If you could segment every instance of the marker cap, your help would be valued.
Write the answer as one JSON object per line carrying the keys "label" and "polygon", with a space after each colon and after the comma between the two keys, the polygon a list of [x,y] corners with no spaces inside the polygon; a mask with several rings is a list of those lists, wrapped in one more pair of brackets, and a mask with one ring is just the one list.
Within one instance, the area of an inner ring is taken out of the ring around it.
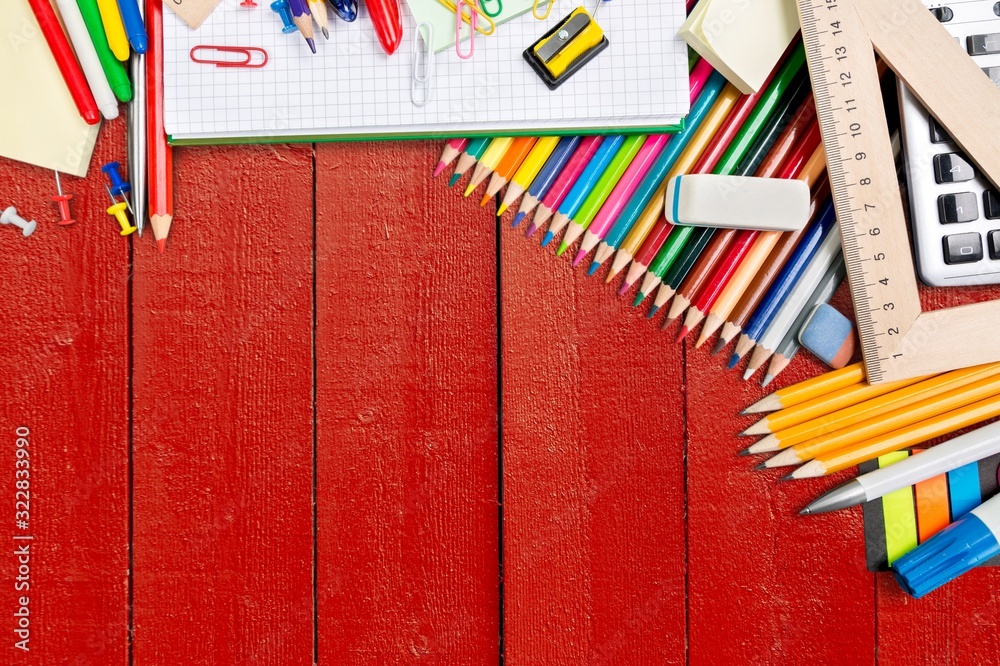
{"label": "marker cap", "polygon": [[897,581],[906,592],[916,598],[920,598],[994,556],[1000,553],[1000,546],[995,535],[979,517],[971,512],[952,524],[912,551],[904,555],[893,563],[892,568]]}

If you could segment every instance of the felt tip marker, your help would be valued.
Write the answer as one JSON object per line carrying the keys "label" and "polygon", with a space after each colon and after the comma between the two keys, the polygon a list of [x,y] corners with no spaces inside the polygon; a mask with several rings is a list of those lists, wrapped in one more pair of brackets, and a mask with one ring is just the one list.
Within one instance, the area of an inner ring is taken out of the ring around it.
{"label": "felt tip marker", "polygon": [[831,512],[861,504],[881,497],[895,491],[1000,453],[1000,422],[996,422],[939,444],[887,467],[878,469],[851,480],[822,495],[802,510],[800,515],[808,515]]}
{"label": "felt tip marker", "polygon": [[957,520],[913,550],[896,560],[892,566],[893,573],[902,588],[913,597],[920,598],[997,555],[1000,551],[1000,496],[992,498]]}

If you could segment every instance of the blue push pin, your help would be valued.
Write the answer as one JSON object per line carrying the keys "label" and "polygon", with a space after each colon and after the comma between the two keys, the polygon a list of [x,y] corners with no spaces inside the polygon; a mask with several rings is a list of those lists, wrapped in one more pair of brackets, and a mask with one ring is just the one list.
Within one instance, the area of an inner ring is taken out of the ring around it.
{"label": "blue push pin", "polygon": [[101,169],[108,177],[110,181],[110,186],[109,191],[115,195],[121,197],[129,207],[127,208],[131,211],[131,206],[126,196],[131,190],[130,184],[123,179],[119,173],[120,165],[118,162],[110,162],[103,165]]}
{"label": "blue push pin", "polygon": [[294,25],[292,13],[290,6],[287,0],[275,0],[270,6],[272,10],[278,14],[283,23],[282,32],[287,34],[297,31],[297,27]]}

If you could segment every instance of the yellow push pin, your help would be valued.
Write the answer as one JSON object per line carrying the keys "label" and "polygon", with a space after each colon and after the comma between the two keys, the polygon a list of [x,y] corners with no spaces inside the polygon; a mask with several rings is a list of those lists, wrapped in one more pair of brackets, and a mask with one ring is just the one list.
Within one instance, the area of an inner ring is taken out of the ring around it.
{"label": "yellow push pin", "polygon": [[111,207],[107,208],[106,212],[115,217],[121,227],[120,235],[125,236],[129,235],[137,231],[137,227],[133,226],[129,220],[126,211],[128,207],[127,203],[123,202],[117,202],[109,187],[106,184],[106,189],[113,203]]}

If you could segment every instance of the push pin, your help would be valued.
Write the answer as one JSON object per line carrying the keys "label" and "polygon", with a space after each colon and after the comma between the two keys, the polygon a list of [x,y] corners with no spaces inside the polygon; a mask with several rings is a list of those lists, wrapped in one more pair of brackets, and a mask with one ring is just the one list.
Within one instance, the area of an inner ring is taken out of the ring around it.
{"label": "push pin", "polygon": [[248,8],[255,8],[258,6],[256,2],[253,1],[255,0],[243,0],[240,4],[241,7]]}
{"label": "push pin", "polygon": [[297,31],[297,27],[293,24],[293,15],[287,0],[275,0],[270,6],[272,10],[278,14],[282,21],[283,25],[282,32],[287,34]]}
{"label": "push pin", "polygon": [[0,216],[0,224],[6,225],[13,224],[21,229],[24,237],[30,236],[35,230],[37,224],[34,220],[28,221],[19,216],[15,207],[11,206],[6,208]]}
{"label": "push pin", "polygon": [[109,192],[116,196],[121,197],[129,211],[133,211],[126,195],[131,191],[131,185],[122,178],[119,172],[120,166],[119,162],[109,162],[102,166],[101,170],[106,174],[111,182],[111,186]]}
{"label": "push pin", "polygon": [[69,201],[72,199],[73,195],[69,194],[63,194],[59,173],[58,171],[54,171],[58,195],[51,198],[57,203],[61,219],[59,223],[62,227],[77,223],[71,216]]}
{"label": "push pin", "polygon": [[125,236],[129,235],[137,231],[137,227],[133,226],[130,222],[126,213],[127,207],[127,202],[118,202],[112,192],[111,188],[106,185],[106,188],[113,203],[113,205],[107,209],[107,213],[114,216],[121,227],[120,235]]}

